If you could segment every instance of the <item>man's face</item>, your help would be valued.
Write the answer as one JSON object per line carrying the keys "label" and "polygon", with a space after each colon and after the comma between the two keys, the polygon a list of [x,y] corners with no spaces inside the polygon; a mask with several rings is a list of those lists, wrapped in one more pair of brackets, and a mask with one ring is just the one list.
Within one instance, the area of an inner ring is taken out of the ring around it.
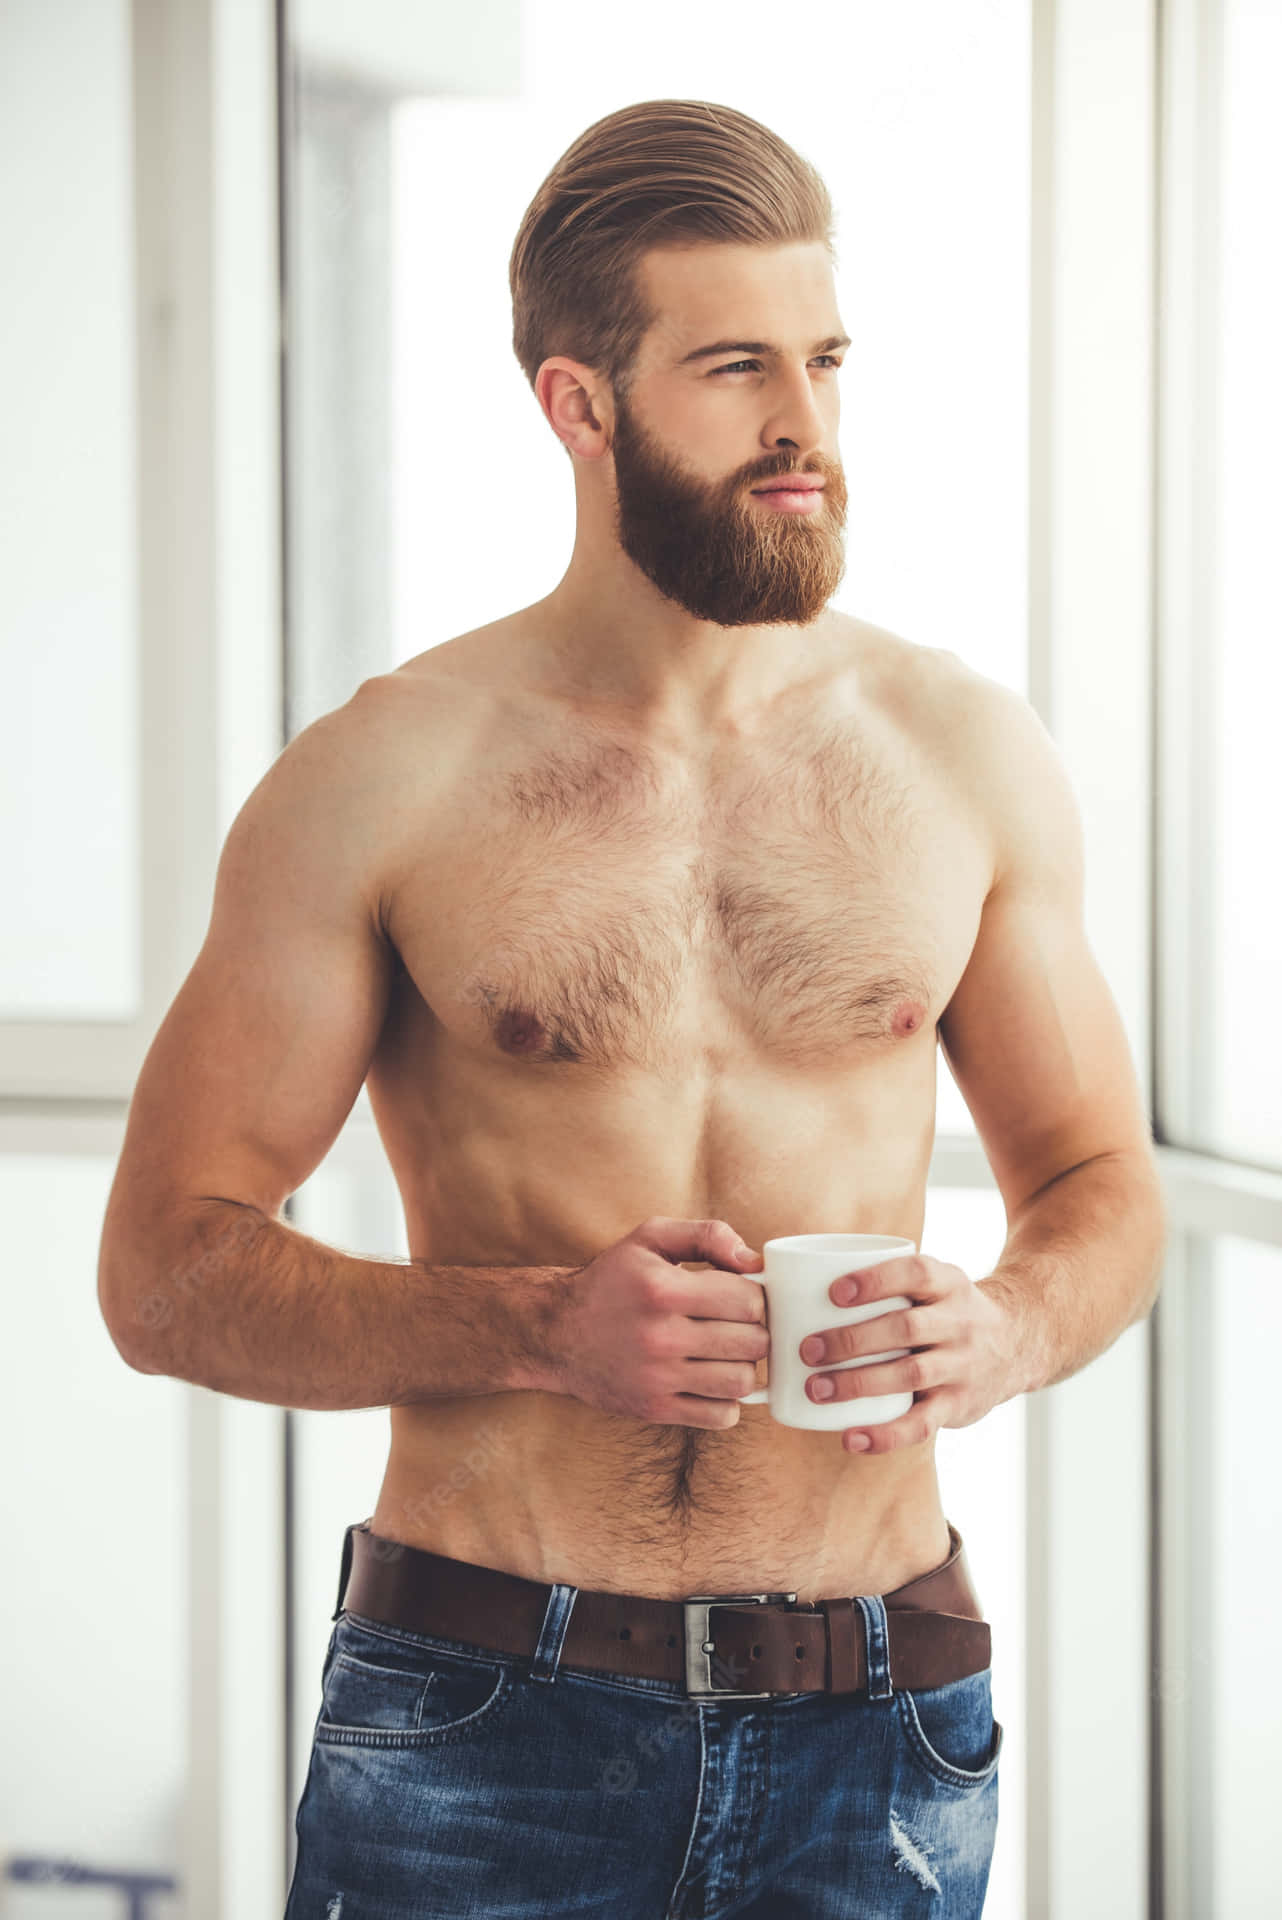
{"label": "man's face", "polygon": [[[821,244],[801,243],[774,248],[713,246],[648,254],[641,265],[662,317],[647,333],[631,398],[616,401],[613,440],[616,533],[621,547],[660,591],[696,617],[724,626],[808,624],[823,610],[843,576],[847,490],[836,450],[839,403],[836,369],[845,347],[816,352],[817,344],[841,334],[827,253]],[[751,490],[796,473],[825,483],[807,511],[792,512],[770,504]],[[697,349],[721,341],[768,344],[779,351],[750,353],[732,348],[688,360]]]}

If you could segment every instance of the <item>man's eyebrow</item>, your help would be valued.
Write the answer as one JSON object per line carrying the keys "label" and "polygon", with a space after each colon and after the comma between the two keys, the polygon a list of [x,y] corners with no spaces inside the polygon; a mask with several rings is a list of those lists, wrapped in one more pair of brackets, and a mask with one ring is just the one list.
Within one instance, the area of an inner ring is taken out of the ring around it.
{"label": "man's eyebrow", "polygon": [[[710,357],[733,353],[749,355],[781,355],[785,349],[772,343],[760,341],[723,340],[693,349],[674,364],[679,366]],[[818,342],[812,350],[815,355],[851,345],[850,337],[843,335],[837,335]]]}

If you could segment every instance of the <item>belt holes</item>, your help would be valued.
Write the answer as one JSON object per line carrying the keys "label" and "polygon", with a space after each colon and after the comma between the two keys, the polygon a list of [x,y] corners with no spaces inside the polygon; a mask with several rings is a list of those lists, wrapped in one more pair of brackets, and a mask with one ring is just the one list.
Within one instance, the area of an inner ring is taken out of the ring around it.
{"label": "belt holes", "polygon": [[618,1637],[622,1640],[628,1640],[631,1636],[630,1627],[624,1626],[618,1630]]}
{"label": "belt holes", "polygon": [[677,1638],[675,1634],[670,1633],[667,1637],[667,1645],[671,1647],[677,1644]]}
{"label": "belt holes", "polygon": [[752,1649],[752,1658],[760,1658],[762,1653],[762,1647],[759,1645],[754,1645]]}
{"label": "belt holes", "polygon": [[795,1655],[798,1660],[804,1659],[804,1648],[802,1644],[798,1643],[795,1649]]}

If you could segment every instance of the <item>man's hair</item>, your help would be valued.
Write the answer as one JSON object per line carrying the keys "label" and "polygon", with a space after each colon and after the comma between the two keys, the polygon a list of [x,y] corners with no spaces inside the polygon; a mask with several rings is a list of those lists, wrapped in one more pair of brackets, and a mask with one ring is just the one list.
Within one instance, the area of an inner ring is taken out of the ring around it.
{"label": "man's hair", "polygon": [[658,316],[639,283],[638,262],[650,248],[722,243],[757,244],[820,241],[834,260],[832,202],[818,171],[765,125],[730,107],[698,100],[660,99],[632,104],[590,125],[556,162],[525,212],[508,263],[515,354],[532,388],[543,360],[562,353],[603,374],[617,398],[627,399],[642,338]]}

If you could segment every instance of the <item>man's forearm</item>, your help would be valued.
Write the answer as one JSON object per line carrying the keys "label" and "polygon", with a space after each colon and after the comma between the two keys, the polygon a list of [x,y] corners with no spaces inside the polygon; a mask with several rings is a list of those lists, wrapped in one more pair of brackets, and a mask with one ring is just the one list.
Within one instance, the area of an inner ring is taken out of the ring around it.
{"label": "man's forearm", "polygon": [[1063,1381],[1108,1348],[1120,1334],[1151,1311],[1159,1290],[1167,1226],[1160,1180],[1151,1159],[1134,1153],[1093,1159],[1067,1173],[1041,1191],[1015,1219],[996,1267],[980,1284],[1011,1312],[1015,1332],[1008,1397]]}
{"label": "man's forearm", "polygon": [[178,1377],[236,1397],[299,1409],[346,1410],[410,1403],[447,1395],[477,1395],[530,1387],[543,1377],[545,1327],[573,1267],[440,1266],[357,1257],[334,1249],[253,1207],[212,1199],[195,1207],[165,1236],[159,1259],[147,1274],[129,1276],[130,1308],[108,1322],[122,1352],[140,1370]]}

